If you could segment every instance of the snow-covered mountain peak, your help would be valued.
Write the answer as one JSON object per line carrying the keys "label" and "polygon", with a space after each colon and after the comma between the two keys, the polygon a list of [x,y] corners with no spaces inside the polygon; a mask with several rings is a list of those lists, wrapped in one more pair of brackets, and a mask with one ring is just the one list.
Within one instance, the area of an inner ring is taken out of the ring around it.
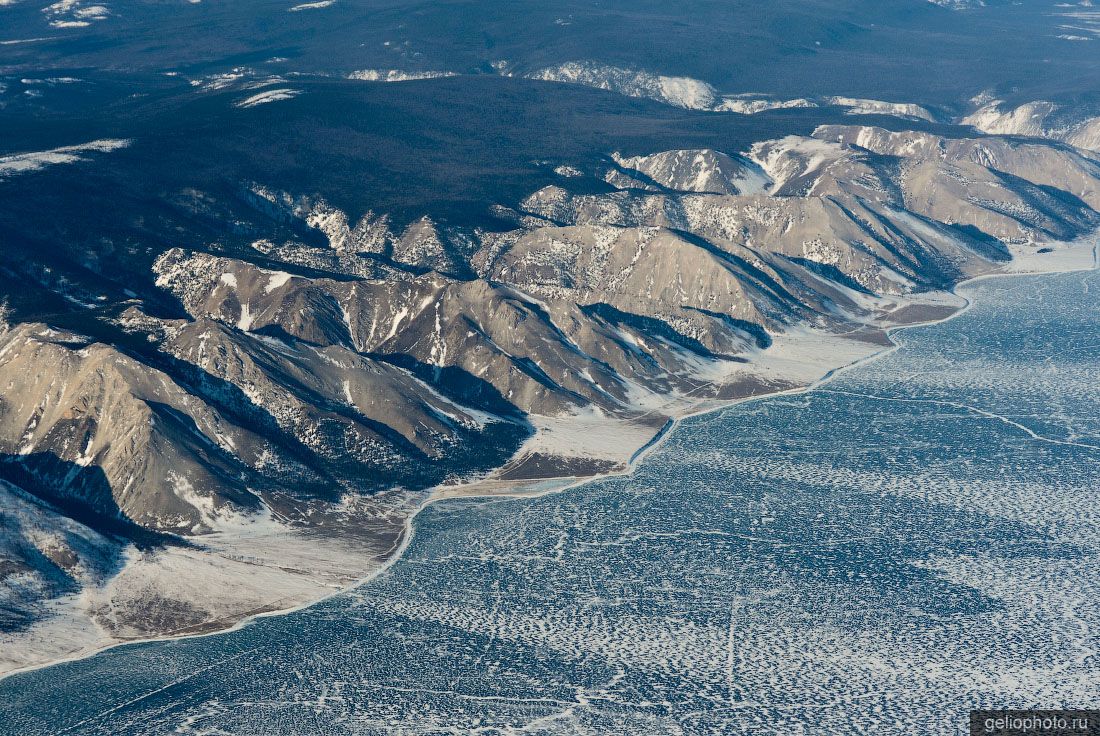
{"label": "snow-covered mountain peak", "polygon": [[642,156],[626,157],[616,154],[612,157],[625,174],[639,180],[643,184],[651,182],[665,189],[688,192],[726,194],[753,194],[765,191],[773,183],[758,165],[743,156],[731,156],[721,152],[707,149],[677,150]]}

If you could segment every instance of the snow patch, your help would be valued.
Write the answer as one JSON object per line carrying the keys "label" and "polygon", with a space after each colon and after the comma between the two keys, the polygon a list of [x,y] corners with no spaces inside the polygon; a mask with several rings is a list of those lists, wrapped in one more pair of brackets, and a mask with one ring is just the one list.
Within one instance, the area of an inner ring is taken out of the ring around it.
{"label": "snow patch", "polygon": [[996,135],[1016,135],[1038,137],[1061,141],[1087,150],[1100,151],[1100,116],[1078,109],[1065,108],[1050,101],[1036,100],[1013,107],[999,100],[990,100],[960,121],[963,125],[969,125],[984,133]]}
{"label": "snow patch", "polygon": [[687,77],[665,76],[649,72],[604,65],[588,61],[574,61],[538,70],[526,76],[531,79],[569,83],[613,91],[629,96],[647,98],[682,108],[702,110],[712,109],[718,93],[711,85],[703,81]]}
{"label": "snow patch", "polygon": [[720,103],[713,109],[718,112],[732,112],[749,115],[779,109],[808,108],[818,107],[817,103],[805,98],[800,98],[788,100],[778,100],[770,97],[748,94],[725,96]]}
{"label": "snow patch", "polygon": [[284,272],[268,272],[270,273],[268,282],[265,287],[265,293],[270,293],[284,285],[292,278],[291,274]]}
{"label": "snow patch", "polygon": [[568,178],[574,178],[583,176],[583,172],[578,168],[568,165],[560,165],[553,169],[554,173],[560,176]]}
{"label": "snow patch", "polygon": [[85,6],[82,0],[61,0],[43,8],[41,12],[46,15],[50,26],[56,28],[71,28],[88,27],[91,23],[104,20],[110,16],[110,10],[106,5],[98,4]]}
{"label": "snow patch", "polygon": [[589,61],[574,61],[537,70],[525,76],[530,79],[577,84],[617,92],[628,96],[646,98],[685,109],[752,114],[779,109],[837,106],[847,108],[848,114],[881,114],[933,121],[935,117],[930,111],[916,104],[834,96],[815,99],[801,98],[782,100],[765,95],[750,93],[721,95],[712,85],[704,81],[688,77],[668,76],[646,71],[605,65]]}
{"label": "snow patch", "polygon": [[302,3],[294,6],[288,9],[288,12],[299,12],[304,10],[319,9],[329,7],[335,4],[336,0],[317,0],[319,1]]}
{"label": "snow patch", "polygon": [[253,323],[253,317],[251,314],[249,306],[246,302],[240,305],[240,316],[237,323],[238,328],[243,331],[249,331]]}
{"label": "snow patch", "polygon": [[129,146],[132,141],[128,139],[102,139],[79,145],[62,147],[45,151],[14,154],[0,157],[0,179],[15,175],[37,171],[50,165],[75,163],[87,160],[86,154],[111,152]]}
{"label": "snow patch", "polygon": [[249,108],[264,104],[291,99],[301,94],[301,90],[286,88],[278,88],[267,90],[239,101],[234,105],[239,108]]}
{"label": "snow patch", "polygon": [[448,71],[407,71],[395,69],[384,70],[380,69],[365,69],[351,72],[347,78],[353,80],[376,82],[397,82],[450,77],[457,76],[456,72]]}

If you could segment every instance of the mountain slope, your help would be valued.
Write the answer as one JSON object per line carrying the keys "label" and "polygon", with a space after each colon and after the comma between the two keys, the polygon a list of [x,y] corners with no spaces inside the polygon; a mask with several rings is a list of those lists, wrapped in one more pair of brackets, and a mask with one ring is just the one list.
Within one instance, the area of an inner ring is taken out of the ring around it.
{"label": "mountain slope", "polygon": [[1043,138],[1002,137],[930,121],[910,102],[879,108],[864,100],[757,112],[699,111],[572,85],[502,76],[450,77],[377,84],[357,79],[263,79],[242,72],[119,102],[67,143],[81,121],[60,114],[0,161],[0,292],[10,303],[0,337],[0,467],[7,500],[0,563],[6,581],[4,630],[17,650],[58,652],[52,620],[85,632],[73,647],[142,636],[211,630],[255,612],[287,607],[353,581],[401,546],[409,516],[429,496],[477,483],[493,488],[619,469],[671,419],[733,399],[797,386],[882,347],[884,327],[946,315],[958,302],[943,293],[962,279],[1003,269],[1017,256],[1042,265],[1100,224],[1100,166],[1090,152]]}

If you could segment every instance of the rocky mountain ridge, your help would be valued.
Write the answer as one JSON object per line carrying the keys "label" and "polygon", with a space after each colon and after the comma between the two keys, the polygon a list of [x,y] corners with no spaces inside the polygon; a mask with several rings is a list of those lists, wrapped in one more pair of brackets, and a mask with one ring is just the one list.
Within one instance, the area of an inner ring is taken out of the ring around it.
{"label": "rocky mountain ridge", "polygon": [[[384,217],[368,213],[357,222],[318,197],[275,193],[253,184],[241,198],[284,222],[296,222],[325,236],[328,248],[257,240],[256,250],[288,269],[276,271],[247,261],[172,247],[154,263],[158,286],[178,300],[190,318],[165,322],[134,308],[118,323],[200,378],[183,385],[108,347],[24,326],[6,333],[3,367],[16,376],[29,361],[56,366],[27,395],[56,396],[52,407],[6,398],[9,453],[50,451],[63,460],[105,467],[125,516],[160,529],[201,529],[196,503],[181,515],[179,488],[165,506],[128,499],[129,487],[174,487],[141,448],[155,446],[174,453],[166,468],[186,462],[199,492],[244,507],[257,503],[244,480],[291,444],[307,456],[293,483],[333,481],[325,463],[368,468],[389,484],[401,476],[393,468],[451,458],[488,427],[507,427],[517,438],[525,437],[524,414],[555,416],[591,409],[625,417],[642,410],[636,397],[697,391],[716,364],[744,362],[787,327],[806,322],[828,330],[870,318],[882,298],[944,287],[1009,259],[1006,246],[1072,239],[1097,225],[1100,166],[1074,149],[994,138],[956,140],[856,126],[828,126],[808,137],[762,142],[741,158],[710,151],[667,152],[633,158],[611,157],[602,179],[622,185],[599,194],[575,194],[563,185],[537,191],[508,213],[522,226],[506,233],[448,231],[425,218],[395,234]],[[110,407],[148,436],[131,441],[149,475],[134,474],[133,461],[113,460],[124,435],[96,438],[97,416],[74,418],[70,398],[50,389],[63,384],[94,411]],[[240,425],[265,427],[284,436],[278,446]],[[106,397],[141,397],[144,405],[113,407]],[[160,437],[183,414],[186,426]],[[266,421],[242,420],[258,409]]]}
{"label": "rocky mountain ridge", "polygon": [[[616,465],[604,456],[551,452],[541,443],[542,427],[576,420],[643,424],[652,435],[667,417],[696,404],[792,385],[756,373],[779,339],[796,346],[814,335],[869,334],[905,320],[904,306],[1054,241],[1069,241],[1100,226],[1100,165],[1086,152],[1059,143],[998,137],[955,138],[855,125],[829,125],[806,135],[763,141],[740,153],[691,148],[631,156],[609,153],[600,166],[580,163],[558,183],[495,211],[512,229],[455,228],[425,216],[399,228],[387,214],[345,212],[315,192],[287,192],[250,180],[229,194],[188,190],[178,201],[191,212],[249,222],[250,252],[176,246],[165,248],[151,265],[161,302],[135,296],[111,317],[117,344],[42,323],[15,323],[0,335],[0,460],[24,530],[4,538],[9,578],[27,581],[9,607],[13,631],[30,625],[51,600],[110,578],[130,546],[193,545],[231,537],[255,523],[323,537],[325,525],[348,525],[336,508],[350,503],[370,505],[371,493],[401,487],[414,496],[437,484],[482,476],[510,461],[545,476]],[[89,615],[120,630],[157,634],[156,615],[140,626],[108,604]],[[172,628],[203,625],[209,611],[176,606]],[[69,519],[59,527],[41,526],[51,512]]]}
{"label": "rocky mountain ridge", "polygon": [[[787,98],[751,93],[723,93],[707,82],[695,78],[669,76],[645,70],[622,68],[591,61],[574,61],[525,73],[528,78],[582,85],[616,92],[628,96],[646,98],[677,107],[697,110],[754,115],[765,111],[833,107],[841,108],[849,115],[888,115],[919,121],[967,125],[987,134],[1028,136],[1061,141],[1078,148],[1094,151],[1100,150],[1100,113],[1094,101],[1082,103],[1079,99],[1069,103],[1044,100],[1011,103],[994,97],[990,92],[983,93],[970,100],[970,109],[961,111],[949,106],[935,108],[908,102],[897,102],[835,95],[829,96]],[[950,6],[961,10],[961,3]]]}

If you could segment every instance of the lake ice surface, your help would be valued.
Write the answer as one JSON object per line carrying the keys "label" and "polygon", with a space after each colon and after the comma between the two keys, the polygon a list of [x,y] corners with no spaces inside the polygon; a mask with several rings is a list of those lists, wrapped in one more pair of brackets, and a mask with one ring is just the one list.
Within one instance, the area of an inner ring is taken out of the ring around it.
{"label": "lake ice surface", "polygon": [[401,560],[371,583],[296,613],[260,619],[228,635],[120,647],[89,658],[11,677],[0,683],[0,732],[16,734],[824,734],[961,734],[971,707],[1096,707],[1100,695],[1100,272],[986,280],[967,288],[977,305],[953,321],[899,332],[899,351],[841,374],[810,393],[759,400],[686,421],[628,477],[599,481],[540,498],[446,501],[417,516],[415,537]]}

